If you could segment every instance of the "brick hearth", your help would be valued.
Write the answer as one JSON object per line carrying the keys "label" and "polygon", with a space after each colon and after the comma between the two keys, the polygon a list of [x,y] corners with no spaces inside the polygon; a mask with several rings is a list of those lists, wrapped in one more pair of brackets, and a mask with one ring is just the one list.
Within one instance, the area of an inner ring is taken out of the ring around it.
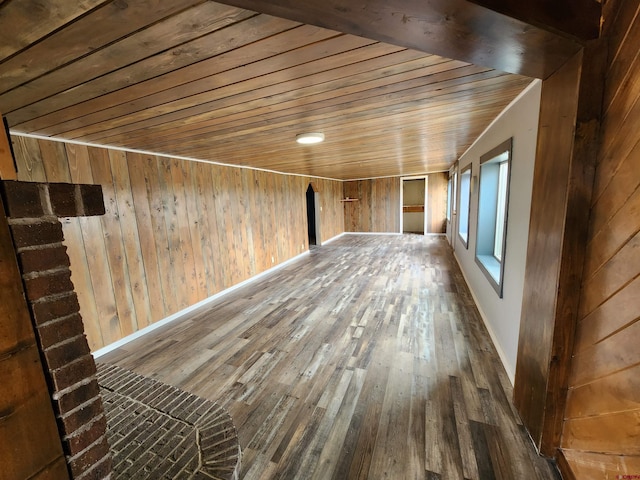
{"label": "brick hearth", "polygon": [[113,365],[98,364],[98,378],[108,421],[108,436],[112,451],[115,478],[119,480],[130,479],[204,479],[237,480],[240,467],[240,450],[235,427],[229,414],[219,405],[178,389]]}

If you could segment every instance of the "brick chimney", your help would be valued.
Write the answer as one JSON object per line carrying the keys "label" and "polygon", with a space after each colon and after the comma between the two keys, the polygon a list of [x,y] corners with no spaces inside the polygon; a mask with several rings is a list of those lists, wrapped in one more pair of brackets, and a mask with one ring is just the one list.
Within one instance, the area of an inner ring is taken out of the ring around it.
{"label": "brick chimney", "polygon": [[59,217],[91,216],[105,213],[101,186],[9,181],[2,181],[0,186],[24,285],[33,325],[71,478],[78,480],[98,480],[110,478],[112,467],[106,433],[106,420],[96,378],[96,366],[86,339],[78,302],[71,279],[70,264],[63,241],[63,232]]}

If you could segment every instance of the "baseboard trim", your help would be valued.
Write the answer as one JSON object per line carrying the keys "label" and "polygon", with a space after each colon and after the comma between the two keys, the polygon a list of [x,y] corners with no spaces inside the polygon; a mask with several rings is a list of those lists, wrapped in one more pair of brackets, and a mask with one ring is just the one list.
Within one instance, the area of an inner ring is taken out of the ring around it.
{"label": "baseboard trim", "polygon": [[453,255],[456,261],[469,290],[475,303],[476,307],[489,334],[498,354],[512,386],[515,384],[515,369],[510,365],[504,352],[498,341],[494,331],[486,315],[483,311],[478,298],[474,290],[473,290],[464,270],[454,250]]}
{"label": "baseboard trim", "polygon": [[402,235],[401,233],[395,232],[346,232],[343,234],[348,235],[389,235],[393,236]]}
{"label": "baseboard trim", "polygon": [[252,277],[213,295],[193,305],[179,311],[140,330],[95,351],[91,353],[96,358],[98,358],[150,333],[155,330],[164,326],[181,318],[185,315],[217,300],[272,273],[287,266],[304,257],[309,255],[310,251],[306,251],[294,257]]}
{"label": "baseboard trim", "polygon": [[347,233],[343,232],[327,240],[322,242],[320,246],[323,246],[335,241],[339,239],[344,236]]}

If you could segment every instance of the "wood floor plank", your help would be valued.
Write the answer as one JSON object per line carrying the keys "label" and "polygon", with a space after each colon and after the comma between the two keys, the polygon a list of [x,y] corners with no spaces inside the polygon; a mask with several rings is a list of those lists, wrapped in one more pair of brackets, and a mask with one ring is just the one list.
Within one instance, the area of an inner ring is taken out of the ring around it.
{"label": "wood floor plank", "polygon": [[453,479],[508,479],[556,480],[556,472],[546,460],[538,457],[510,403],[511,389],[498,357],[444,237],[348,235],[325,246],[313,248],[307,256],[172,323],[101,358],[221,403],[235,419],[243,452],[243,479],[374,479],[391,478],[444,480]]}

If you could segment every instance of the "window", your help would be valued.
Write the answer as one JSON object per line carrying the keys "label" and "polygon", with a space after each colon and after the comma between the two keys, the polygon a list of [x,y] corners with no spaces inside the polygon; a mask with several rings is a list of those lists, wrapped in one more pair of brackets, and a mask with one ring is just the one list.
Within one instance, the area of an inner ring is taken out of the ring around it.
{"label": "window", "polygon": [[496,208],[495,236],[493,254],[498,261],[502,261],[503,248],[506,211],[508,172],[509,168],[508,161],[499,162],[497,203]]}
{"label": "window", "polygon": [[448,181],[447,190],[447,198],[446,211],[446,215],[447,221],[451,222],[452,196],[452,178],[450,177]]}
{"label": "window", "polygon": [[502,298],[507,226],[510,172],[510,165],[512,154],[512,138],[483,155],[480,160],[479,200],[476,251],[476,261],[500,297]]}
{"label": "window", "polygon": [[457,180],[458,176],[457,171],[453,173],[452,188],[452,197],[451,195],[452,201],[452,215],[456,215],[457,213]]}
{"label": "window", "polygon": [[470,202],[471,170],[471,164],[462,170],[460,177],[460,199],[458,234],[465,248],[468,248],[469,226]]}

